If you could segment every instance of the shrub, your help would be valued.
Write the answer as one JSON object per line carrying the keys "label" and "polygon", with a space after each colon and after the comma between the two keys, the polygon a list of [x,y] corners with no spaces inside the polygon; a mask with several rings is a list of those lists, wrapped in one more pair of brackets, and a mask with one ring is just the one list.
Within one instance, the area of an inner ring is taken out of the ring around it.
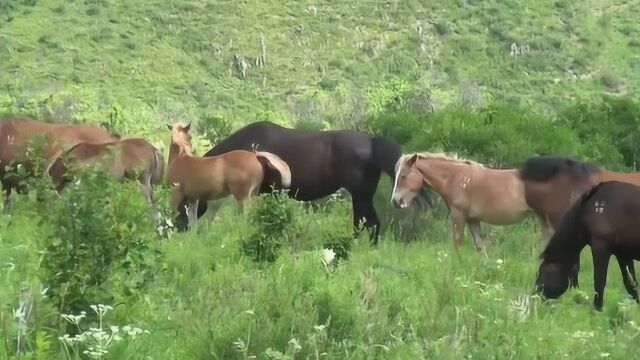
{"label": "shrub", "polygon": [[272,262],[276,260],[280,248],[285,244],[289,244],[291,231],[294,225],[296,207],[295,200],[289,198],[285,191],[275,191],[269,194],[263,194],[253,205],[249,214],[249,219],[253,229],[250,235],[243,240],[242,247],[244,253],[255,261],[259,261]]}
{"label": "shrub", "polygon": [[199,123],[201,131],[205,138],[215,145],[230,135],[232,131],[232,127],[231,122],[221,117],[215,116],[207,116]]}
{"label": "shrub", "polygon": [[[43,225],[50,228],[52,237],[42,239],[41,247],[44,251],[40,271],[41,281],[50,288],[49,293],[59,305],[59,311],[65,313],[78,312],[93,303],[108,300],[112,303],[114,297],[135,295],[154,273],[156,255],[153,244],[155,237],[148,201],[142,195],[138,184],[132,182],[118,183],[107,173],[99,169],[87,169],[78,173],[75,181],[69,184],[60,195],[50,190],[41,182],[37,190],[41,201],[36,206],[44,221]],[[105,286],[116,272],[120,276],[117,281],[112,281]]]}

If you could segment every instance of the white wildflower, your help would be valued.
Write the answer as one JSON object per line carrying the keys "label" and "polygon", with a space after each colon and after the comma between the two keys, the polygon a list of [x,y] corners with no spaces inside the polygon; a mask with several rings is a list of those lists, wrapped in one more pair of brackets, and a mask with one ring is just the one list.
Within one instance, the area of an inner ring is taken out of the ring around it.
{"label": "white wildflower", "polygon": [[327,266],[332,263],[335,258],[335,253],[332,248],[331,250],[330,248],[328,249],[324,249],[323,254],[323,261],[326,266]]}

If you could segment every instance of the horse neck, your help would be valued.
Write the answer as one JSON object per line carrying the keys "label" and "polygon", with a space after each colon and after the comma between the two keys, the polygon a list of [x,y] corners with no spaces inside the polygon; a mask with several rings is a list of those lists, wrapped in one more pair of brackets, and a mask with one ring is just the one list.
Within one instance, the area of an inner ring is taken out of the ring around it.
{"label": "horse neck", "polygon": [[188,147],[184,146],[172,141],[170,145],[169,158],[168,162],[169,164],[173,163],[176,159],[187,156],[193,156],[191,151]]}
{"label": "horse neck", "polygon": [[440,192],[444,190],[450,179],[462,170],[464,168],[459,164],[440,159],[428,159],[417,160],[416,165],[422,174],[424,179],[437,191]]}
{"label": "horse neck", "polygon": [[616,172],[607,170],[603,170],[595,174],[597,178],[597,183],[609,181],[618,181],[632,184],[640,187],[640,173],[636,172],[630,173]]}

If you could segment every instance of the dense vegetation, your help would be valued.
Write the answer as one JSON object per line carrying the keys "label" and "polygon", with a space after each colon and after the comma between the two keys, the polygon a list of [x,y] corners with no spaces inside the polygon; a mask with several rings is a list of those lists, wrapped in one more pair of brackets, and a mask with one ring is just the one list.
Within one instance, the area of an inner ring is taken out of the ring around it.
{"label": "dense vegetation", "polygon": [[[514,167],[531,155],[547,153],[571,154],[613,169],[635,170],[638,158],[640,106],[637,95],[640,76],[638,2],[609,0],[589,4],[567,1],[436,1],[338,2],[138,1],[0,0],[0,113],[27,113],[56,122],[88,121],[101,123],[123,134],[144,136],[166,151],[169,136],[164,121],[194,120],[198,153],[243,124],[260,119],[306,128],[356,128],[396,139],[406,150],[450,150],[493,166]],[[298,203],[282,196],[263,197],[241,216],[229,200],[204,218],[198,233],[174,233],[165,188],[161,188],[163,223],[154,224],[135,183],[117,184],[100,171],[90,170],[60,196],[51,191],[46,179],[29,181],[30,193],[12,197],[12,207],[0,212],[0,356],[9,359],[108,358],[113,359],[258,358],[262,359],[463,358],[631,358],[639,352],[640,314],[624,290],[615,261],[611,264],[603,314],[593,313],[590,250],[582,252],[581,289],[568,292],[558,301],[544,302],[531,293],[543,237],[532,219],[510,227],[484,227],[491,241],[487,258],[475,251],[468,240],[460,251],[453,250],[446,208],[394,210],[389,206],[390,180],[383,178],[375,201],[385,228],[380,246],[371,248],[365,237],[352,238],[350,200],[339,195],[313,204]]]}

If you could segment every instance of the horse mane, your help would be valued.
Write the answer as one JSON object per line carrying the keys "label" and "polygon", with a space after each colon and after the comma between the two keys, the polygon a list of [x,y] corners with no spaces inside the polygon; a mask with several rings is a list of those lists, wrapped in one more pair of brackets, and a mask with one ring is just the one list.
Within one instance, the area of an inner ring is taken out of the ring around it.
{"label": "horse mane", "polygon": [[569,261],[568,257],[579,248],[581,244],[586,243],[580,239],[582,226],[579,222],[580,218],[581,210],[585,204],[600,188],[604,182],[598,184],[587,191],[577,200],[572,205],[565,214],[561,223],[548,242],[540,257],[543,261],[562,263]]}
{"label": "horse mane", "polygon": [[459,157],[456,153],[448,153],[440,152],[436,153],[430,152],[420,152],[418,153],[402,155],[401,159],[410,157],[417,154],[419,158],[430,159],[436,159],[468,165],[473,167],[484,168],[486,167],[482,164],[473,160],[468,159]]}
{"label": "horse mane", "polygon": [[594,173],[599,172],[600,168],[594,164],[580,161],[572,157],[564,156],[543,155],[527,159],[520,170],[520,177],[524,180],[539,182],[547,181],[555,176],[564,169],[568,169],[568,171],[575,179],[582,179],[588,177]]}

